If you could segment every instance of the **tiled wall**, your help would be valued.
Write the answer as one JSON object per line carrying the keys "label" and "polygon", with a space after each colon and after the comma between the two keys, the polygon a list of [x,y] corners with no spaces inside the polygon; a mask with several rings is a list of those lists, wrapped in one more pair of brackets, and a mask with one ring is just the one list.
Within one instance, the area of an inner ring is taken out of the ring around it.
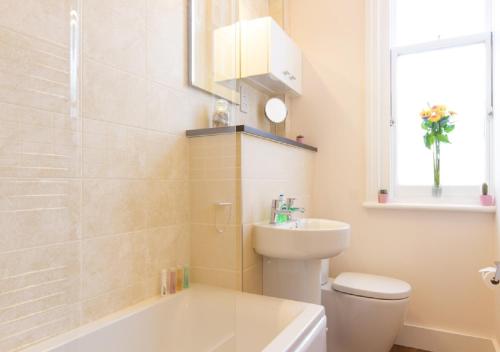
{"label": "tiled wall", "polygon": [[210,98],[185,86],[186,58],[186,41],[185,28],[186,10],[183,1],[110,1],[84,0],[82,9],[83,49],[82,102],[83,131],[82,200],[82,283],[81,288],[82,322],[86,322],[156,294],[158,290],[158,273],[164,267],[189,262],[189,194],[187,148],[184,132],[186,128],[205,125],[207,111],[211,102]]}
{"label": "tiled wall", "polygon": [[81,120],[76,116],[70,116],[69,63],[68,57],[70,1],[25,1],[5,0],[0,3],[0,101],[0,351],[7,351],[78,325],[80,314],[80,290],[81,270],[80,266],[81,244],[80,210],[81,190],[80,172],[81,158]]}
{"label": "tiled wall", "polygon": [[[193,279],[200,282],[256,293],[262,293],[262,258],[253,251],[252,238],[253,223],[269,220],[271,199],[277,199],[280,193],[297,198],[297,206],[306,207],[305,217],[311,214],[312,175],[315,153],[252,136],[238,133],[234,134],[190,138],[190,155],[192,228],[191,246]],[[231,212],[228,207],[216,206],[221,202],[233,204]],[[224,232],[217,232],[216,223]]]}
{"label": "tiled wall", "polygon": [[[191,245],[192,261],[192,277],[193,281],[241,290],[241,212],[240,141],[239,134],[222,135],[190,138],[191,205],[192,235]],[[226,205],[216,205],[219,203],[230,203]]]}
{"label": "tiled wall", "polygon": [[[0,5],[0,169],[0,351],[11,351],[92,320],[156,294],[160,269],[176,263],[187,263],[190,258],[190,231],[188,143],[184,136],[184,129],[206,127],[213,98],[187,86],[187,0],[22,0],[1,0]],[[75,81],[80,85],[79,111],[71,115],[70,87],[69,38],[70,9],[81,19],[80,79]],[[264,119],[257,116],[258,110],[239,117],[252,123]],[[260,98],[251,96],[261,106]]]}
{"label": "tiled wall", "polygon": [[241,134],[241,177],[242,209],[243,291],[262,294],[262,257],[253,250],[252,241],[252,224],[265,221],[269,221],[271,200],[278,198],[280,193],[284,193],[286,197],[296,197],[296,206],[305,208],[306,213],[297,215],[306,217],[312,214],[311,202],[313,179],[314,162],[316,153],[310,151],[281,144],[271,141],[243,134]]}

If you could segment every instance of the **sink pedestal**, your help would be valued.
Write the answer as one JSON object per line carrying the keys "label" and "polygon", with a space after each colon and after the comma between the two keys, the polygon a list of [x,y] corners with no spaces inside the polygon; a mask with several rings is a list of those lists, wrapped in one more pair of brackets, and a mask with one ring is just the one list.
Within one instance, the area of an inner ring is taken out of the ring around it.
{"label": "sink pedestal", "polygon": [[[255,251],[263,256],[263,291],[265,295],[319,304],[321,303],[321,277],[322,259],[333,257],[340,254],[350,245],[350,225],[339,221],[322,219],[301,219],[300,221],[277,224],[261,223],[255,225],[253,240]],[[328,262],[323,264],[327,274],[323,276],[323,280],[327,279]]]}
{"label": "sink pedestal", "polygon": [[320,278],[321,268],[321,259],[315,259],[300,260],[292,259],[284,259],[263,257],[263,291],[264,295],[306,302],[317,304],[321,304],[321,282]]}

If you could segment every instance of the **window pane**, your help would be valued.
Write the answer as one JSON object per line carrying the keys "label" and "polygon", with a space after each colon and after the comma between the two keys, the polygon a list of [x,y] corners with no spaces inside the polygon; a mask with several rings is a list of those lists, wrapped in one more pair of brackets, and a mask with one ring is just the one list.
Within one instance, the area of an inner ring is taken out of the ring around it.
{"label": "window pane", "polygon": [[396,26],[394,31],[395,35],[393,44],[399,46],[434,40],[441,38],[447,38],[484,32],[489,30],[486,23],[487,13],[486,0],[397,0],[393,0],[395,18],[393,22]]}
{"label": "window pane", "polygon": [[426,105],[444,104],[457,113],[455,130],[450,133],[449,138],[452,144],[442,144],[441,153],[441,185],[478,185],[486,180],[486,154],[485,129],[487,98],[487,84],[486,47],[483,43],[461,47],[401,56],[397,59],[395,96],[396,142],[396,182],[401,185],[432,185],[432,152],[424,146],[423,139],[424,131],[420,126],[421,120],[419,113]]}

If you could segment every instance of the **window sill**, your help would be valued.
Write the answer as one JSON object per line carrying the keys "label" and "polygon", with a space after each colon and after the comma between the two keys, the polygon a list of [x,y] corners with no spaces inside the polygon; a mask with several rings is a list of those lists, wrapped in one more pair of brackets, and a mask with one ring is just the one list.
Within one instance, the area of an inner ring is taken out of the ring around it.
{"label": "window sill", "polygon": [[437,210],[444,211],[465,212],[488,213],[496,213],[496,206],[469,205],[455,204],[442,204],[420,203],[405,203],[395,202],[382,204],[377,202],[371,201],[367,201],[363,203],[363,207],[373,209],[407,210]]}

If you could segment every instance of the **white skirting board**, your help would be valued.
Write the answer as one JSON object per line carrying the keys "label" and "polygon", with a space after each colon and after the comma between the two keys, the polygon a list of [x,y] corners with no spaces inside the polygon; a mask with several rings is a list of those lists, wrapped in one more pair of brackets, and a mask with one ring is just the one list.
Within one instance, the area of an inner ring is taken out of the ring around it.
{"label": "white skirting board", "polygon": [[494,341],[488,338],[465,335],[447,331],[405,324],[401,330],[396,340],[396,344],[435,352],[500,352]]}

